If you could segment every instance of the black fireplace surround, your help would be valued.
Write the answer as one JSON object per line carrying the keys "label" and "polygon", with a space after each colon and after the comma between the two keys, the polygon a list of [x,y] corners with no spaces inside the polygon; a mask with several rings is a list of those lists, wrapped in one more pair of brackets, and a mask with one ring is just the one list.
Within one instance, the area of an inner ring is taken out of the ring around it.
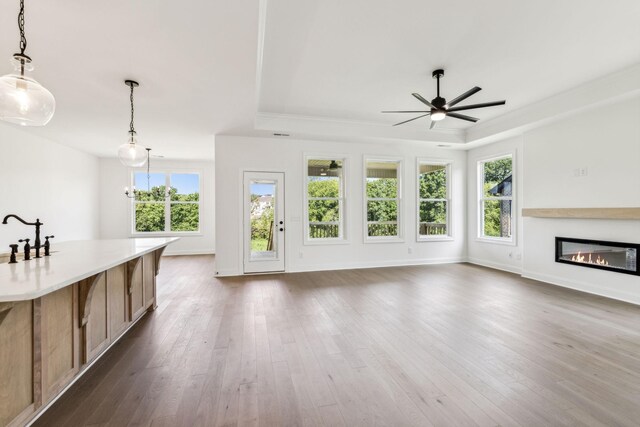
{"label": "black fireplace surround", "polygon": [[583,267],[593,268],[615,272],[640,276],[640,272],[637,260],[640,249],[640,244],[569,238],[563,237],[556,237],[555,261],[561,263],[565,263]]}

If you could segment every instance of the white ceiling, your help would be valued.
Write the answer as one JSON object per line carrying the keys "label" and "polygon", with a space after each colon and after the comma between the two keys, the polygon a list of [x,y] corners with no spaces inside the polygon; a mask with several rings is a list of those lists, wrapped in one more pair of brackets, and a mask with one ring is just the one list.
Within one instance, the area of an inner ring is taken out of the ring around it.
{"label": "white ceiling", "polygon": [[[258,13],[257,2],[249,0],[220,1],[200,0],[185,2],[166,0],[84,0],[26,1],[26,32],[28,43],[27,53],[33,58],[35,67],[34,77],[53,93],[57,103],[55,115],[46,127],[26,130],[100,156],[115,157],[118,145],[126,141],[129,122],[129,88],[123,83],[126,78],[138,80],[141,86],[135,90],[135,124],[140,143],[169,158],[213,158],[214,134],[239,132],[252,128],[256,102],[255,83]],[[11,71],[8,61],[18,47],[17,13],[19,0],[0,0],[0,74]]]}
{"label": "white ceiling", "polygon": [[[274,131],[310,136],[326,122],[366,124],[381,136],[445,142],[480,125],[566,90],[640,63],[640,2],[636,0],[538,0],[534,2],[460,0],[453,2],[426,0],[261,0],[193,0],[187,3],[165,0],[141,0],[26,2],[27,53],[34,57],[35,77],[55,94],[58,106],[53,121],[45,127],[25,130],[101,156],[114,156],[118,145],[125,141],[129,118],[128,91],[122,80],[133,77],[142,83],[136,91],[136,125],[141,143],[169,158],[212,158],[214,134],[269,134]],[[476,125],[449,118],[439,124],[439,132],[426,132],[430,120],[422,119],[394,129],[389,125],[412,116],[380,114],[385,109],[423,109],[410,94],[417,91],[429,100],[435,96],[435,81],[430,78],[432,69],[445,68],[440,94],[450,99],[476,85],[484,89],[464,103],[475,103],[505,99],[508,105],[467,112],[482,120]],[[19,0],[0,0],[0,56],[9,59],[19,43],[15,21]],[[350,133],[335,125],[329,133],[346,138]],[[9,66],[0,61],[0,74],[10,71]]]}

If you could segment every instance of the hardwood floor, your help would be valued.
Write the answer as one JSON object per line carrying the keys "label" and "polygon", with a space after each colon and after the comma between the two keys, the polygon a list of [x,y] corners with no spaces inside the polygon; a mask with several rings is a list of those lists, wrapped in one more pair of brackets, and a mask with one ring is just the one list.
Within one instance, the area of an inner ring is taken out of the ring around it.
{"label": "hardwood floor", "polygon": [[545,426],[549,425],[638,426],[640,418],[640,307],[547,285],[514,275],[466,264],[352,270],[214,279],[212,257],[164,257],[158,279],[159,308],[145,318],[34,424],[39,426],[126,425],[179,426],[248,425],[273,426],[327,425],[442,426]]}

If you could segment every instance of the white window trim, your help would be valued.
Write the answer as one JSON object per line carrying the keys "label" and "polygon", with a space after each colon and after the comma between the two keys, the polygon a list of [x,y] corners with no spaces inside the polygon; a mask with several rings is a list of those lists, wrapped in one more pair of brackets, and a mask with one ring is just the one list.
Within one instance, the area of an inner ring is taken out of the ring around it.
{"label": "white window trim", "polygon": [[[202,229],[202,170],[196,169],[165,168],[157,169],[150,168],[149,174],[165,174],[165,187],[170,188],[170,174],[194,174],[198,175],[198,182],[199,202],[183,202],[186,203],[197,203],[199,207],[198,212],[198,230],[194,231],[175,231],[147,232],[141,232],[135,231],[135,206],[136,202],[134,198],[130,198],[129,209],[129,216],[130,222],[129,233],[129,237],[168,237],[190,236],[192,237],[203,236]],[[170,227],[170,207],[171,203],[179,203],[166,200],[157,204],[165,204],[165,230]],[[148,171],[144,168],[129,168],[129,187],[132,188],[135,182],[135,173],[145,173]]]}
{"label": "white window trim", "polygon": [[[372,243],[400,243],[404,242],[403,201],[403,190],[404,186],[403,177],[403,168],[404,158],[400,157],[389,157],[385,156],[363,155],[362,171],[363,201],[363,210],[362,214],[363,224],[363,240],[365,244]],[[397,174],[398,184],[396,202],[398,211],[397,214],[397,221],[398,236],[374,236],[372,237],[368,236],[368,227],[369,223],[367,218],[368,208],[367,186],[366,187],[367,177],[367,162],[388,162],[397,163]]]}
{"label": "white window trim", "polygon": [[[339,154],[327,155],[326,153],[322,154],[304,153],[303,158],[303,225],[304,223],[303,245],[307,246],[322,245],[333,245],[350,244],[346,230],[347,221],[346,217],[347,193],[347,182],[346,178],[349,166],[349,160],[347,156],[343,154]],[[339,223],[339,238],[310,238],[308,233],[310,232],[308,210],[309,205],[308,188],[308,160],[330,160],[342,161],[342,173],[340,183],[341,196],[338,198],[340,218]]]}
{"label": "white window trim", "polygon": [[[416,160],[416,174],[415,178],[416,188],[416,242],[439,241],[453,241],[454,237],[452,231],[452,212],[451,208],[452,200],[451,194],[452,180],[453,160],[441,159],[422,158],[418,157]],[[424,236],[420,235],[420,202],[423,200],[427,201],[432,200],[444,200],[447,204],[446,221],[447,235]],[[421,199],[419,182],[420,180],[420,166],[421,164],[442,165],[446,166],[446,199]]]}
{"label": "white window trim", "polygon": [[[516,203],[517,199],[516,150],[510,150],[498,154],[482,157],[476,159],[476,179],[477,183],[476,188],[477,193],[476,196],[476,218],[477,226],[476,241],[486,243],[511,246],[517,246],[517,216],[516,214],[517,210]],[[484,200],[488,200],[483,197],[484,187],[484,178],[482,164],[511,156],[512,164],[512,193],[511,197],[495,197],[490,200],[511,200],[511,237],[492,237],[483,235],[484,213],[482,206]]]}

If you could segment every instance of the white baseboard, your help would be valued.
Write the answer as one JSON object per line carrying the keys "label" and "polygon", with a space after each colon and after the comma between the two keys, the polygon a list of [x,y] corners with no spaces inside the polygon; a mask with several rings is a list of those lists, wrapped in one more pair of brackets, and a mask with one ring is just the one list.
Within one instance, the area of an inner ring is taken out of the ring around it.
{"label": "white baseboard", "polygon": [[591,283],[576,281],[552,275],[528,271],[522,271],[522,277],[539,281],[558,286],[568,288],[587,293],[638,305],[640,305],[640,295],[636,295],[612,289],[600,287]]}
{"label": "white baseboard", "polygon": [[[430,265],[466,262],[466,257],[453,257],[451,258],[412,259],[378,261],[356,262],[333,264],[305,265],[300,265],[289,269],[283,273],[293,273],[319,271],[358,269],[401,266],[422,265]],[[245,274],[236,270],[218,270],[216,276],[218,277],[239,276]]]}
{"label": "white baseboard", "polygon": [[194,255],[215,255],[215,250],[194,251],[190,250],[177,250],[169,251],[171,250],[166,250],[163,254],[163,256],[173,256]]}
{"label": "white baseboard", "polygon": [[356,262],[335,264],[306,265],[302,265],[291,268],[287,271],[292,273],[318,271],[335,270],[358,269],[385,267],[420,265],[446,264],[464,262],[467,260],[463,257],[452,257],[450,258],[411,259],[379,261]]}
{"label": "white baseboard", "polygon": [[239,276],[244,274],[236,270],[219,270],[215,272],[215,277],[226,277]]}
{"label": "white baseboard", "polygon": [[522,268],[507,264],[492,262],[494,261],[489,261],[477,258],[469,257],[467,260],[469,263],[491,268],[508,272],[518,274],[522,274]]}

